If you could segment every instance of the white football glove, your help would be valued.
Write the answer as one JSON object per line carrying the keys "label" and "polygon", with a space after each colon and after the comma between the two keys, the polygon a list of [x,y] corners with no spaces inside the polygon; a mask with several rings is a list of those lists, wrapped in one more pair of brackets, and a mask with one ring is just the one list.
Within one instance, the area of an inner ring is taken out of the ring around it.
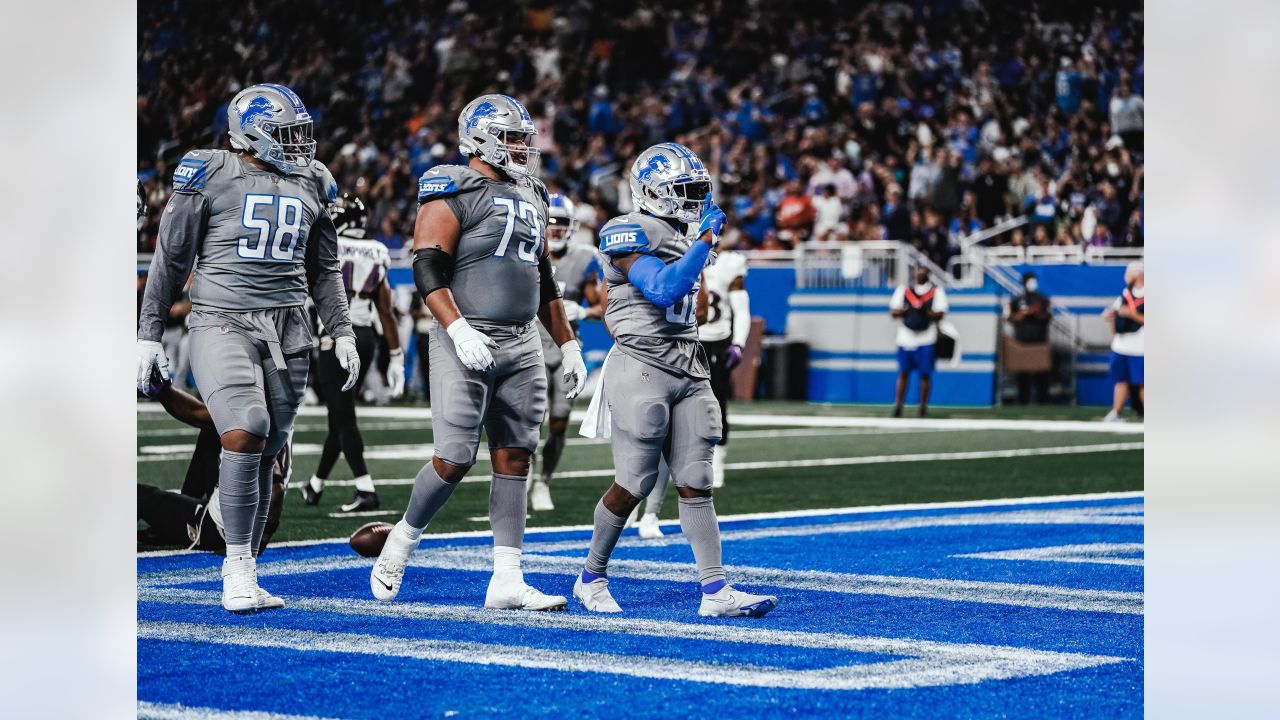
{"label": "white football glove", "polygon": [[405,372],[404,353],[403,349],[398,348],[389,352],[389,364],[387,374],[387,378],[390,390],[390,394],[392,398],[399,398],[404,394],[405,388]]}
{"label": "white football glove", "polygon": [[496,364],[490,349],[499,347],[496,342],[481,332],[473,328],[465,319],[461,317],[446,328],[446,332],[454,342],[456,355],[465,367],[474,371],[483,372],[493,368]]}
{"label": "white football glove", "polygon": [[170,373],[169,361],[160,342],[138,339],[137,344],[137,369],[136,384],[139,391],[147,394],[150,383],[150,378],[153,366],[157,368],[163,378],[168,378]]}
{"label": "white football glove", "polygon": [[575,399],[585,388],[587,377],[587,371],[579,343],[575,340],[571,340],[560,346],[562,354],[562,361],[563,379],[565,383],[573,382],[574,386],[565,396],[570,400]]}
{"label": "white football glove", "polygon": [[574,302],[564,301],[563,305],[567,319],[570,323],[582,320],[586,315],[586,310],[579,304]]}
{"label": "white football glove", "polygon": [[348,372],[348,378],[340,390],[344,393],[354,387],[359,377],[361,364],[354,337],[348,336],[343,336],[334,339],[334,351],[341,367]]}

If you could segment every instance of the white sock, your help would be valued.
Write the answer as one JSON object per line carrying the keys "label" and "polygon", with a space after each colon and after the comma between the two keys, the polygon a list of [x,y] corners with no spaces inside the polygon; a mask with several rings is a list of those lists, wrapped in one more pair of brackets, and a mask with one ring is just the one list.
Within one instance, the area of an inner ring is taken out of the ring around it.
{"label": "white sock", "polygon": [[225,557],[229,559],[252,558],[253,556],[250,542],[241,544],[227,545]]}
{"label": "white sock", "polygon": [[493,549],[494,577],[513,578],[519,582],[523,582],[521,566],[521,549],[517,548],[495,545]]}
{"label": "white sock", "polygon": [[324,479],[314,475],[310,479],[309,484],[312,490],[318,493],[323,490]]}
{"label": "white sock", "polygon": [[420,538],[424,528],[414,528],[403,519],[398,522],[393,530],[398,533],[400,537],[407,542],[417,543]]}
{"label": "white sock", "polygon": [[362,492],[372,493],[376,492],[371,475],[367,474],[355,478],[355,487],[357,491]]}
{"label": "white sock", "polygon": [[721,445],[715,445],[713,448],[713,456],[712,461],[713,477],[717,485],[724,483],[725,465],[725,460],[727,452],[727,446]]}

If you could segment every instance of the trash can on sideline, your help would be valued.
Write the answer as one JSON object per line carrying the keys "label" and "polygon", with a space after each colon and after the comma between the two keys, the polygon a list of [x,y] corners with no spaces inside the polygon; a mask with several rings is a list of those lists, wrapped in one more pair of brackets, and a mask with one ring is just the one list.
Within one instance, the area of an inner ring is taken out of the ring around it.
{"label": "trash can on sideline", "polygon": [[787,340],[783,338],[764,338],[762,364],[760,371],[763,398],[775,400],[791,400],[806,401],[808,397],[808,369],[809,349],[808,344],[802,341]]}

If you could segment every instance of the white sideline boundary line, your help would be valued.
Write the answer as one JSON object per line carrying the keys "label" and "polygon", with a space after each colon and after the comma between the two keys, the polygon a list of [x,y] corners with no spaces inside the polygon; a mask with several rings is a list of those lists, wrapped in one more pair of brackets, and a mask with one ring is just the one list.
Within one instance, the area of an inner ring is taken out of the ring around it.
{"label": "white sideline boundary line", "polygon": [[285,714],[263,711],[239,711],[199,706],[188,706],[177,703],[156,703],[145,701],[137,701],[137,720],[336,720],[338,719],[319,716]]}
{"label": "white sideline boundary line", "polygon": [[[941,510],[1059,503],[1064,502],[1084,502],[1096,500],[1143,499],[1146,491],[1123,491],[1081,494],[1004,498],[982,500],[946,501],[927,503],[909,503],[750,513],[719,516],[720,524],[746,521],[868,514],[874,513],[937,509]],[[423,533],[422,540],[439,540],[492,537],[492,530],[475,530],[444,533]],[[526,528],[525,537],[547,534],[594,530],[592,524]],[[301,547],[329,544],[347,544],[349,537],[289,541],[270,543],[272,548]],[[139,552],[136,557],[167,557],[194,554],[204,554],[204,551],[181,549]],[[672,525],[677,521],[667,521],[662,524]]]}
{"label": "white sideline boundary line", "polygon": [[[779,425],[798,427],[881,428],[930,430],[949,429],[974,430],[1017,430],[1055,432],[1090,432],[1128,434],[1140,434],[1144,432],[1144,423],[1105,423],[1100,421],[984,419],[917,419],[872,417],[822,416],[746,413],[730,413],[730,423],[742,426]],[[431,409],[419,407],[360,407],[359,416],[368,418],[427,419],[431,418]],[[145,402],[136,405],[139,413],[165,414],[164,408],[157,403]],[[325,416],[327,412],[325,406],[302,406],[299,416]],[[571,412],[571,421],[581,422],[586,414],[584,409]]]}

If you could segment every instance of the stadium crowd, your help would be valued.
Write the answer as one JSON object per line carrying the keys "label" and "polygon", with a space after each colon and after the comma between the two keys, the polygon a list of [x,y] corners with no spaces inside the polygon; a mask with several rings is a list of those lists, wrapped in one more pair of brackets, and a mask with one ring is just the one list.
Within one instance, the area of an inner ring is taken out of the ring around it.
{"label": "stadium crowd", "polygon": [[482,92],[504,92],[522,98],[536,118],[544,180],[579,200],[585,242],[603,219],[631,209],[625,171],[638,150],[672,138],[696,151],[711,167],[718,199],[742,248],[783,249],[804,241],[909,240],[940,264],[957,251],[957,238],[1024,214],[1031,222],[995,240],[1019,245],[1143,245],[1143,21],[1140,3],[1117,3],[1104,10],[1074,5],[940,0],[856,4],[829,0],[589,2],[585,0],[527,0],[500,11],[459,0],[391,0],[381,3],[344,3],[333,0],[257,0],[252,18],[211,3],[152,0],[139,5],[138,171],[150,197],[151,216],[139,237],[139,252],[151,250],[173,166],[190,147],[226,147],[225,103],[240,87],[255,82],[281,82],[298,91],[316,120],[317,156],[329,165],[343,188],[366,198],[376,236],[394,251],[409,244],[416,207],[416,178],[435,164],[457,162],[456,117],[464,102]]}

